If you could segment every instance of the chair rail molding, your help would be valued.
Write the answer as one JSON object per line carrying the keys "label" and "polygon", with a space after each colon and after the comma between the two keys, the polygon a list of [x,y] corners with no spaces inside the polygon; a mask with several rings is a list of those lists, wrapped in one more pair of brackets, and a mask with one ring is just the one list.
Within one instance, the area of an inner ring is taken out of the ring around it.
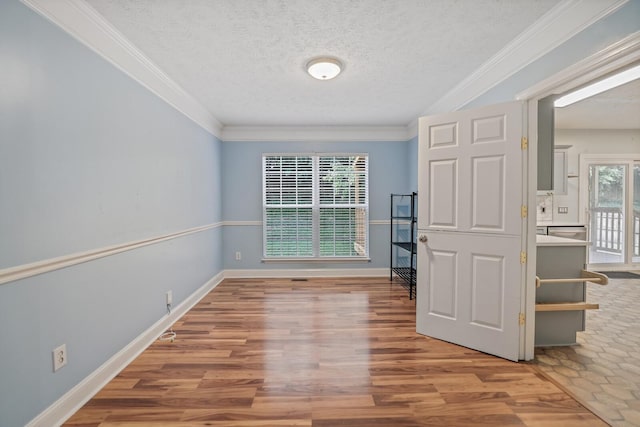
{"label": "chair rail molding", "polygon": [[62,256],[8,268],[0,269],[0,285],[64,268],[128,251],[150,245],[220,227],[222,226],[222,222],[218,222],[163,235],[134,241],[122,244],[114,245],[77,253]]}

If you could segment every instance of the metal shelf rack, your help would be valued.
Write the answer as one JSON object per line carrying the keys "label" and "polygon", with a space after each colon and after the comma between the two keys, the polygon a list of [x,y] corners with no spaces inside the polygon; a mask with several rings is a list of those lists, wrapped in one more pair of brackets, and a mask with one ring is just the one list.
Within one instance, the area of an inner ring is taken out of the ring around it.
{"label": "metal shelf rack", "polygon": [[401,279],[401,284],[408,290],[410,300],[416,297],[417,261],[416,255],[417,249],[416,239],[417,235],[417,192],[406,194],[391,194],[390,233],[390,281],[396,277]]}

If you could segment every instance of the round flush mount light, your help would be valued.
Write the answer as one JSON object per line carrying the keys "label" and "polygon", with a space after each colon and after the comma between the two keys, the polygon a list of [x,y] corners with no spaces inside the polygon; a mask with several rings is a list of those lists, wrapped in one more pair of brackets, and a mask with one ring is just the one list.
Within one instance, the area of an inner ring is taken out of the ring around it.
{"label": "round flush mount light", "polygon": [[323,57],[313,59],[307,63],[307,72],[313,77],[319,80],[329,80],[334,78],[340,73],[342,69],[342,65],[340,61],[334,58]]}

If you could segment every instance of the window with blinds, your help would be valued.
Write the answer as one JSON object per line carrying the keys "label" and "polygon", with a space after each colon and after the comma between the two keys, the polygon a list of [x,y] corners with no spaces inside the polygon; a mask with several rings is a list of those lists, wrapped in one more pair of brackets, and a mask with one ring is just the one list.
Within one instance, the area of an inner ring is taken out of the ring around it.
{"label": "window with blinds", "polygon": [[368,164],[367,155],[341,154],[337,155],[263,155],[263,202],[264,258],[321,258],[368,257]]}

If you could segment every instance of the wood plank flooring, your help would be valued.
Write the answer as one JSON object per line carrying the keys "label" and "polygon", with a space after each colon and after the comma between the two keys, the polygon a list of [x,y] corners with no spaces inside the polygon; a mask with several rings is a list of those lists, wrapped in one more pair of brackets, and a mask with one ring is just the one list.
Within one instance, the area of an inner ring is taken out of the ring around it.
{"label": "wood plank flooring", "polygon": [[175,324],[176,342],[155,342],[66,422],[65,426],[102,427],[157,426],[180,427],[216,426],[269,427],[292,426],[335,427],[416,426],[606,426],[603,422],[525,363],[515,363],[415,334],[415,303],[408,300],[405,289],[384,279],[311,279],[307,281],[240,279],[225,280]]}

